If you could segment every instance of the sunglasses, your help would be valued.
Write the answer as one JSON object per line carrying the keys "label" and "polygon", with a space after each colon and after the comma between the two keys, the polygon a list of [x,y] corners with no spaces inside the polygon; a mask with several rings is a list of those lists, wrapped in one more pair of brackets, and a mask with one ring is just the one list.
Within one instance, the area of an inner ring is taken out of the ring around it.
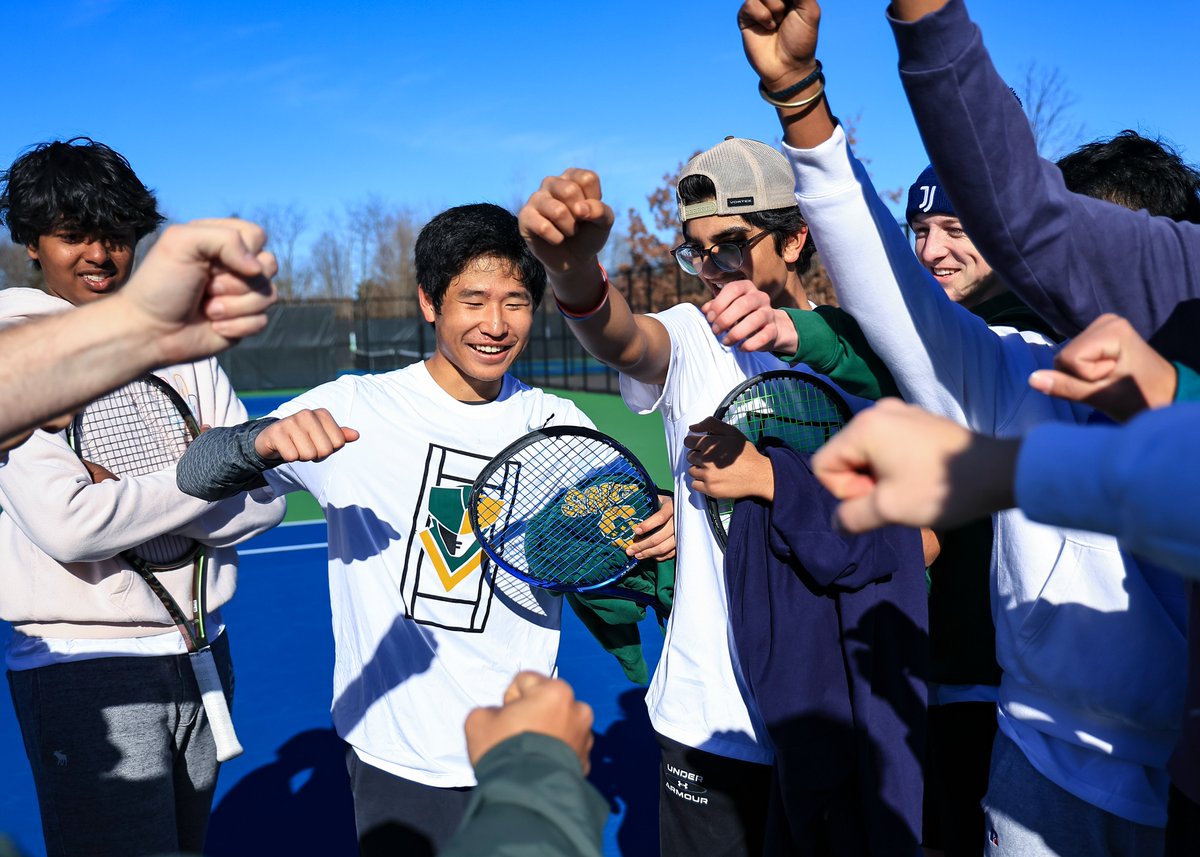
{"label": "sunglasses", "polygon": [[671,252],[682,270],[691,275],[698,276],[704,263],[705,257],[710,257],[714,265],[720,270],[727,273],[736,271],[742,267],[746,251],[770,232],[765,230],[751,238],[718,242],[707,249],[692,243],[684,243],[675,248]]}

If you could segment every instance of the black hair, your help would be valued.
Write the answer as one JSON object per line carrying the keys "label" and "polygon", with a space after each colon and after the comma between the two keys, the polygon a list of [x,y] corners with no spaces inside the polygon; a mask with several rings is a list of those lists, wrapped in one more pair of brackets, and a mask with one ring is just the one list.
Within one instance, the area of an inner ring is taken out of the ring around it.
{"label": "black hair", "polygon": [[[776,252],[782,254],[785,240],[806,228],[807,224],[796,205],[791,207],[751,212],[739,215],[751,226],[771,232]],[[716,189],[710,177],[700,174],[693,174],[684,177],[678,184],[677,192],[684,205],[716,199]],[[800,274],[808,273],[816,249],[810,232],[798,258],[797,269]]]}
{"label": "black hair", "polygon": [[159,212],[154,194],[138,178],[125,158],[110,147],[86,137],[76,137],[69,140],[42,143],[22,153],[0,177],[0,220],[8,229],[13,241],[21,245],[36,245],[39,237],[66,229],[98,240],[133,232],[134,243],[155,230],[165,219]]}
{"label": "black hair", "polygon": [[1131,130],[1125,130],[1111,139],[1094,141],[1081,147],[1057,161],[1067,188],[1073,192],[1109,201],[1134,210],[1146,209],[1151,215],[1167,216],[1177,221],[1200,223],[1200,172],[1185,163],[1172,147],[1160,139],[1149,139]]}
{"label": "black hair", "polygon": [[546,285],[546,271],[520,235],[516,216],[500,206],[489,203],[478,203],[450,208],[435,216],[420,231],[414,248],[417,282],[439,314],[443,299],[451,282],[478,259],[493,258],[508,264],[514,277],[529,291],[535,308],[540,304]]}

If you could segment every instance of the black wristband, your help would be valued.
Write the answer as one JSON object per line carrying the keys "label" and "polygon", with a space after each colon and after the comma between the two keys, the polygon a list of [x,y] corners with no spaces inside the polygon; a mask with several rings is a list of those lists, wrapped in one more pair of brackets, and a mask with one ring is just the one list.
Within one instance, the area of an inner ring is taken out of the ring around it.
{"label": "black wristband", "polygon": [[823,78],[821,60],[815,60],[816,66],[813,72],[797,83],[780,91],[769,91],[762,87],[762,91],[770,100],[782,102],[787,101],[792,97]]}

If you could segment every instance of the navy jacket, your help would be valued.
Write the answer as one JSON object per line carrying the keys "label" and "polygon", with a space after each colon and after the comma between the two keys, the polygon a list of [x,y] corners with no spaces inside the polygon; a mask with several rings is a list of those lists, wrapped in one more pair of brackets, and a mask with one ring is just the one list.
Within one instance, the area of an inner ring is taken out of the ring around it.
{"label": "navy jacket", "polygon": [[916,530],[893,527],[860,537],[840,534],[830,526],[835,501],[810,472],[808,458],[767,441],[762,448],[772,461],[778,490],[773,505],[745,499],[734,506],[725,565],[733,633],[741,669],[776,751],[767,853],[804,853],[824,842],[834,854],[913,855],[920,839],[928,646],[926,586],[920,536]]}

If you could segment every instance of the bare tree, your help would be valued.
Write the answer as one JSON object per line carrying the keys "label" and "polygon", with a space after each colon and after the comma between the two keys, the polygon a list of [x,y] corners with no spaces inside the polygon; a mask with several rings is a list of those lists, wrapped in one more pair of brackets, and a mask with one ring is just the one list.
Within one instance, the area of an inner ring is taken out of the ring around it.
{"label": "bare tree", "polygon": [[1084,134],[1084,126],[1072,118],[1071,111],[1078,99],[1067,86],[1066,81],[1059,68],[1054,66],[1040,66],[1034,61],[1025,67],[1022,81],[1017,93],[1032,130],[1039,154],[1048,159],[1055,159],[1077,144]]}
{"label": "bare tree", "polygon": [[335,221],[330,228],[323,231],[314,243],[311,252],[311,269],[318,296],[328,298],[354,297],[354,282],[351,259],[352,250],[341,231],[340,224]]}
{"label": "bare tree", "polygon": [[306,267],[296,268],[296,246],[299,238],[307,228],[307,216],[292,202],[285,206],[269,205],[258,208],[250,218],[265,228],[268,238],[268,247],[275,255],[280,268],[274,280],[281,297],[287,299],[300,297],[307,291],[312,275],[312,270]]}

